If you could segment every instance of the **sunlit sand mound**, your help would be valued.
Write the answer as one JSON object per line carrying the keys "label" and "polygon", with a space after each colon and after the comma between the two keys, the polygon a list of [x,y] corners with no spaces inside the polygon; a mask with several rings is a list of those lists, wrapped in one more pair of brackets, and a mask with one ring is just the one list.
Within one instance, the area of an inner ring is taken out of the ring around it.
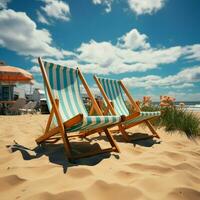
{"label": "sunlit sand mound", "polygon": [[[6,200],[20,199],[21,200],[68,200],[72,199],[81,200],[124,200],[141,199],[186,200],[190,199],[195,200],[200,200],[200,156],[199,139],[193,140],[189,140],[183,135],[176,133],[170,134],[165,132],[164,129],[158,129],[162,140],[152,139],[134,141],[126,144],[120,134],[113,135],[123,153],[119,154],[115,153],[98,155],[93,157],[78,160],[73,163],[69,163],[65,157],[64,150],[62,143],[47,145],[39,148],[34,141],[44,130],[48,116],[43,115],[25,115],[23,116],[0,116],[0,189],[1,199]],[[71,141],[75,153],[82,151],[91,151],[97,148],[106,147],[108,144],[104,136],[100,137],[96,134],[91,136],[88,140],[74,139]],[[150,132],[141,125],[130,130],[130,132],[140,135],[144,135]]]}

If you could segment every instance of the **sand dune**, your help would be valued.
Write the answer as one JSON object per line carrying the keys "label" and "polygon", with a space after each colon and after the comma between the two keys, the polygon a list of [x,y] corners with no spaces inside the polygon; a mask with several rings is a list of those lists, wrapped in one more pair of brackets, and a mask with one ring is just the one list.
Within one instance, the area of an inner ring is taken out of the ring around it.
{"label": "sand dune", "polygon": [[[131,143],[125,143],[120,134],[114,136],[119,145],[122,153],[120,154],[115,153],[99,155],[94,157],[78,160],[74,163],[70,163],[66,160],[62,144],[48,145],[38,148],[34,141],[41,133],[44,129],[48,116],[36,115],[25,115],[23,116],[0,116],[0,189],[1,199],[6,200],[20,199],[21,200],[68,200],[72,199],[81,200],[113,200],[111,199],[120,200],[145,199],[149,200],[159,199],[186,200],[190,199],[195,200],[200,199],[200,139],[189,140],[183,135],[176,133],[172,134],[168,134],[162,129],[157,130],[161,136],[161,140],[152,139],[135,141]],[[108,144],[103,135],[101,139],[96,134],[86,140],[74,139],[71,141],[74,148],[75,152],[92,150],[101,146],[106,147]],[[144,135],[150,131],[142,126],[130,130],[138,135]]]}

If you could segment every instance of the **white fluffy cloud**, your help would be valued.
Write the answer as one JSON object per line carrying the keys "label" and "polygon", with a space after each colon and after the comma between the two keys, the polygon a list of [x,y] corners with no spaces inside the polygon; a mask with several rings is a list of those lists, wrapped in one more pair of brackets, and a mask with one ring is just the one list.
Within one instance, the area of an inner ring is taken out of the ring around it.
{"label": "white fluffy cloud", "polygon": [[195,86],[192,84],[200,81],[200,66],[196,66],[194,67],[186,68],[175,75],[171,75],[164,77],[152,75],[145,76],[141,77],[137,77],[125,78],[123,80],[126,84],[129,87],[133,87],[144,88],[148,89],[154,87],[170,87],[178,89],[186,88]]}
{"label": "white fluffy cloud", "polygon": [[185,49],[185,53],[188,55],[186,57],[189,59],[200,61],[200,44],[196,44],[196,45],[187,46]]}
{"label": "white fluffy cloud", "polygon": [[40,72],[40,67],[38,66],[34,66],[30,68],[32,69],[28,70],[32,73],[40,73],[41,71]]}
{"label": "white fluffy cloud", "polygon": [[7,8],[7,4],[12,0],[1,0],[0,3],[0,9],[6,9]]}
{"label": "white fluffy cloud", "polygon": [[50,22],[46,19],[44,15],[42,15],[40,11],[37,11],[37,13],[38,21],[44,24],[50,25]]}
{"label": "white fluffy cloud", "polygon": [[77,57],[82,69],[91,73],[104,74],[115,73],[120,73],[140,71],[145,71],[156,68],[161,64],[167,64],[175,62],[182,56],[183,52],[182,47],[178,46],[174,47],[157,49],[159,48],[151,48],[150,44],[147,41],[147,35],[139,33],[138,29],[133,29],[127,33],[123,36],[119,38],[117,43],[118,44],[114,45],[110,42],[97,42],[94,40],[92,40],[88,43],[82,43],[80,47],[77,50]]}
{"label": "white fluffy cloud", "polygon": [[[100,91],[97,85],[95,84],[92,86],[90,86],[90,90],[94,96],[95,95],[101,96],[101,95]],[[82,94],[87,94],[87,93],[83,85],[84,84],[80,84],[80,90]]]}
{"label": "white fluffy cloud", "polygon": [[116,52],[118,49],[109,42],[99,42],[99,43],[93,40],[92,40],[88,43],[82,43],[80,47],[78,49],[79,54],[80,52],[79,59],[85,62],[96,64],[100,64],[102,67],[111,66],[112,64],[117,58]]}
{"label": "white fluffy cloud", "polygon": [[113,0],[93,0],[91,1],[95,4],[101,4],[106,6],[105,10],[107,13],[111,12],[111,7]]}
{"label": "white fluffy cloud", "polygon": [[[165,4],[167,0],[126,0],[130,9],[137,15],[148,14],[152,14],[156,12],[162,8]],[[112,8],[112,2],[113,4],[114,0],[91,0],[93,4],[98,5],[103,5],[105,6],[105,10],[107,13],[111,12]]]}
{"label": "white fluffy cloud", "polygon": [[[61,52],[64,58],[56,61],[61,64],[75,66],[79,66],[83,72],[89,73],[102,74],[113,74],[137,72],[142,72],[153,69],[159,68],[162,64],[166,64],[175,63],[179,59],[185,58],[186,59],[197,59],[199,54],[199,45],[181,46],[177,46],[166,48],[152,48],[147,40],[148,37],[144,34],[141,34],[138,30],[132,29],[131,31],[125,34],[118,39],[116,44],[112,44],[111,42],[107,41],[98,42],[94,40],[92,40],[87,43],[82,43],[75,52],[71,52],[62,50]],[[55,62],[55,60],[47,58],[51,61]],[[66,56],[68,57],[66,60]]]}
{"label": "white fluffy cloud", "polygon": [[0,11],[0,26],[3,31],[0,32],[0,46],[4,47],[10,50],[16,51],[18,54],[28,56],[35,56],[33,57],[42,56],[52,56],[58,58],[62,58],[63,56],[63,51],[51,46],[52,42],[52,38],[51,35],[48,30],[44,29],[38,29],[34,21],[33,21],[28,17],[26,13],[22,12],[17,12],[13,10],[9,9],[8,10],[4,10]]}
{"label": "white fluffy cloud", "polygon": [[172,85],[169,87],[173,88],[178,89],[190,88],[194,87],[194,84],[192,83],[184,83],[180,85]]}
{"label": "white fluffy cloud", "polygon": [[131,56],[133,52],[127,49],[123,49],[119,48],[118,47],[113,45],[109,42],[99,42],[99,43],[93,40],[92,40],[88,43],[83,43],[78,50],[77,50],[79,54],[77,56],[81,65],[81,69],[83,70],[91,73],[104,74],[115,73],[113,74],[120,73],[138,71],[146,71],[147,69],[151,69],[156,67],[155,64],[151,65],[150,63],[146,64],[147,63],[138,63],[138,61],[137,60],[133,61]]}
{"label": "white fluffy cloud", "polygon": [[167,0],[128,0],[128,4],[131,10],[138,15],[147,14],[151,14],[161,9],[164,5],[166,1]]}
{"label": "white fluffy cloud", "polygon": [[[51,18],[67,21],[71,20],[70,19],[70,8],[68,4],[63,1],[59,0],[42,0],[45,4],[45,6],[43,6],[42,5],[41,10],[46,13],[45,14],[48,18],[53,19]],[[48,21],[40,11],[38,15],[38,20],[43,23],[49,24],[49,19]]]}
{"label": "white fluffy cloud", "polygon": [[150,45],[147,41],[148,37],[144,34],[139,33],[137,29],[132,29],[131,31],[127,33],[123,36],[120,38],[119,39],[119,43],[118,45],[126,48],[133,49],[146,49],[150,47]]}

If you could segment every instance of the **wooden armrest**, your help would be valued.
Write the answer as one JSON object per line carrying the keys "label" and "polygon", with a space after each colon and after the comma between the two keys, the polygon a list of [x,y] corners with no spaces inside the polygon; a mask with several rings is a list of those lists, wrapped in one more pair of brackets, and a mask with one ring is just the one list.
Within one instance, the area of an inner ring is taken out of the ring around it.
{"label": "wooden armrest", "polygon": [[63,123],[65,128],[69,128],[72,127],[72,126],[77,124],[81,122],[82,120],[83,122],[83,114],[79,114],[75,116],[67,121]]}
{"label": "wooden armrest", "polygon": [[134,112],[134,113],[128,116],[123,116],[125,115],[121,116],[123,122],[124,121],[130,120],[140,115],[140,112]]}

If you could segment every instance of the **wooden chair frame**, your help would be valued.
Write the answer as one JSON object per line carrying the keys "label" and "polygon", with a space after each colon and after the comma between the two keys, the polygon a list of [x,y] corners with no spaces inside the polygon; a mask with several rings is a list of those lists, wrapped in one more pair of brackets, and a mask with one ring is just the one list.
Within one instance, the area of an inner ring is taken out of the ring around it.
{"label": "wooden chair frame", "polygon": [[[128,142],[130,141],[130,138],[126,130],[127,129],[137,125],[141,123],[145,123],[149,129],[152,133],[152,137],[160,138],[158,134],[154,128],[149,120],[144,120],[142,121],[133,123],[126,125],[125,125],[122,123],[118,125],[119,130],[113,130],[112,132],[120,131],[122,134],[124,139]],[[119,82],[123,90],[127,97],[132,109],[133,113],[128,116],[122,116],[123,120],[121,121],[127,121],[136,117],[140,115],[141,110],[140,108],[134,100],[134,99],[130,94],[128,90],[125,86],[121,80]],[[94,74],[94,79],[98,86],[102,95],[105,100],[107,105],[106,110],[106,112],[110,111],[112,115],[116,115],[116,113],[113,104],[108,98],[100,82],[96,76]],[[152,118],[157,118],[157,116]]]}
{"label": "wooden chair frame", "polygon": [[[36,139],[37,144],[42,144],[40,143],[48,142],[52,143],[56,142],[61,138],[62,138],[67,157],[70,160],[77,159],[94,155],[102,153],[114,151],[119,153],[120,151],[118,146],[114,140],[110,132],[107,128],[117,125],[112,124],[112,125],[102,127],[91,131],[88,135],[97,132],[105,132],[106,135],[111,145],[111,148],[102,149],[100,150],[82,154],[77,156],[73,156],[72,153],[72,149],[69,140],[70,137],[82,137],[86,135],[87,134],[82,133],[78,134],[74,134],[69,136],[66,131],[66,128],[69,128],[83,121],[83,114],[79,114],[70,119],[63,123],[62,120],[61,115],[59,111],[59,100],[54,98],[51,91],[51,88],[43,62],[41,58],[39,56],[38,60],[44,80],[49,97],[52,107],[48,121],[46,127],[44,134]],[[92,102],[93,108],[97,113],[99,115],[103,115],[101,110],[97,104],[97,103],[86,82],[80,70],[77,67],[79,77],[88,95]],[[58,124],[55,128],[50,128],[52,120],[54,115],[55,115]],[[55,136],[60,133],[61,137],[57,137]]]}

